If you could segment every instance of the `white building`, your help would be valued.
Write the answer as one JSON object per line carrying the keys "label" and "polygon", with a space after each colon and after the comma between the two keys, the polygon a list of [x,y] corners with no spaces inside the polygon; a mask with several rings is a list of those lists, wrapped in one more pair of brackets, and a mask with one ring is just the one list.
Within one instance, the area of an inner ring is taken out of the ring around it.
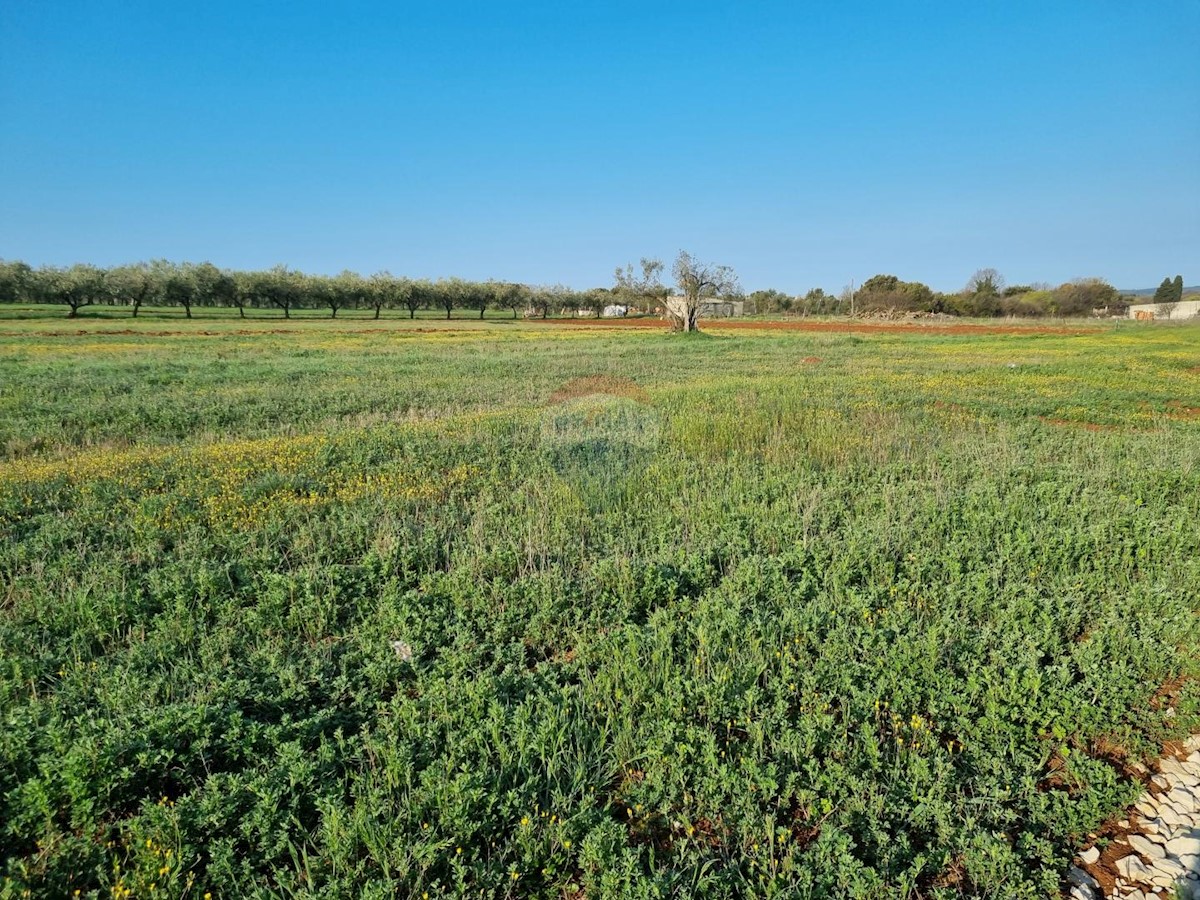
{"label": "white building", "polygon": [[1128,318],[1133,319],[1140,319],[1177,320],[1193,318],[1200,316],[1200,299],[1193,298],[1170,304],[1152,303],[1144,303],[1131,305],[1128,310]]}

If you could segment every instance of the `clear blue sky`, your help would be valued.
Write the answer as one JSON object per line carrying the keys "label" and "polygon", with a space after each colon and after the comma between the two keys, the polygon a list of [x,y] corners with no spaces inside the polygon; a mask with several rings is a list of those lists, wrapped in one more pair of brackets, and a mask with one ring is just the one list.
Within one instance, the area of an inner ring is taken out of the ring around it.
{"label": "clear blue sky", "polygon": [[1200,283],[1200,1],[1155,2],[689,3],[623,2],[103,2],[3,0],[0,4],[0,257],[40,264],[88,261],[103,265],[159,257],[250,269],[282,263],[314,272],[390,270],[398,274],[606,286],[616,265],[685,248],[701,258],[734,266],[746,288],[832,289],[881,271],[955,290],[979,267],[996,267],[1013,283],[1102,275],[1120,287],[1153,287],[1167,274]]}

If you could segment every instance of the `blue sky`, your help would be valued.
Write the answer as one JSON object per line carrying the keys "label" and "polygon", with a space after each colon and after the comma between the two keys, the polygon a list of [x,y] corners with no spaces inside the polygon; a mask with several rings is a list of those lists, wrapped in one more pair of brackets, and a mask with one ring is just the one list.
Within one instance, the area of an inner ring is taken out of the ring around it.
{"label": "blue sky", "polygon": [[996,267],[1013,283],[1101,275],[1121,287],[1154,286],[1167,274],[1200,283],[1200,2],[1155,2],[736,3],[576,2],[485,3],[33,2],[0,2],[0,257],[36,263],[114,263],[160,257],[252,269],[282,263],[314,272],[357,271],[608,286],[613,268],[647,254],[670,259],[678,249],[736,268],[745,288],[833,289],[882,271],[951,291],[980,267]]}

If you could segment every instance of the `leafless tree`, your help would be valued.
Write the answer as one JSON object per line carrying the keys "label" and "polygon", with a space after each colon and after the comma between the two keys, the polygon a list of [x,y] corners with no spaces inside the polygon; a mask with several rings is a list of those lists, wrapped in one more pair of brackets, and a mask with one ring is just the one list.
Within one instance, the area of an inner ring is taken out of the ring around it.
{"label": "leafless tree", "polygon": [[965,289],[969,294],[978,295],[998,296],[1002,294],[1006,285],[1004,277],[994,268],[985,268],[975,272],[968,281]]}
{"label": "leafless tree", "polygon": [[643,257],[640,261],[640,274],[631,263],[624,268],[618,267],[615,271],[614,276],[616,285],[614,292],[631,306],[644,307],[648,311],[664,300],[669,291],[661,282],[661,276],[664,266],[661,260]]}
{"label": "leafless tree", "polygon": [[681,298],[671,298],[667,305],[667,315],[674,331],[690,332],[698,330],[697,322],[703,302],[739,293],[740,287],[736,276],[731,267],[699,262],[685,251],[681,250],[673,266],[673,273],[681,294]]}

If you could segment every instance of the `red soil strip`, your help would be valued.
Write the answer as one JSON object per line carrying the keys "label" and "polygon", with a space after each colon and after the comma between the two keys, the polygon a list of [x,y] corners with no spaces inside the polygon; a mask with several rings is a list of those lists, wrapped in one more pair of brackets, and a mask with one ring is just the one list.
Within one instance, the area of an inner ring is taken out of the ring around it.
{"label": "red soil strip", "polygon": [[[704,323],[707,328],[723,330],[749,330],[856,333],[941,334],[957,335],[970,334],[1036,335],[1041,334],[1070,335],[1087,334],[1087,331],[1065,327],[1037,326],[986,325],[971,323],[943,324],[930,324],[854,321],[752,321],[723,319]],[[664,329],[669,326],[665,321],[651,318],[632,319],[587,319],[537,320],[534,324],[573,328],[625,328]]]}
{"label": "red soil strip", "polygon": [[1184,406],[1180,401],[1171,401],[1167,403],[1168,409],[1168,414],[1171,418],[1179,420],[1192,420],[1200,418],[1200,408]]}
{"label": "red soil strip", "polygon": [[814,356],[807,356],[802,358],[801,362],[807,364],[818,364],[822,362],[822,358]]}
{"label": "red soil strip", "polygon": [[578,397],[600,394],[631,398],[643,403],[649,402],[649,395],[631,379],[601,374],[574,378],[555,391],[548,399],[548,404],[559,404]]}

